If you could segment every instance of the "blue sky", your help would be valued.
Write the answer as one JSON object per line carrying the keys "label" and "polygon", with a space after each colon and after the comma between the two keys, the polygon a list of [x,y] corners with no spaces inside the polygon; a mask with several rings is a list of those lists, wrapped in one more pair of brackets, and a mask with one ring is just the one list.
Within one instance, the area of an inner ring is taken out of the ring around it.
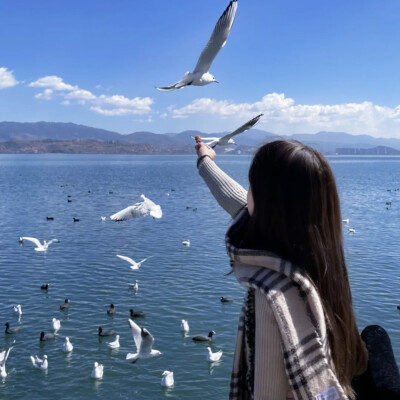
{"label": "blue sky", "polygon": [[320,131],[343,131],[353,134],[367,134],[379,137],[400,137],[400,92],[399,75],[400,1],[338,0],[333,1],[295,0],[239,0],[236,18],[226,45],[217,56],[209,70],[220,83],[199,87],[188,87],[172,92],[160,92],[154,87],[169,85],[181,79],[185,71],[192,71],[218,19],[228,4],[229,0],[205,0],[201,2],[185,0],[156,1],[110,0],[0,0],[0,121],[32,122],[37,121],[71,122],[126,133],[145,130],[160,133],[193,129],[212,133],[232,130],[257,114],[265,113],[257,128],[279,134],[312,133]]}

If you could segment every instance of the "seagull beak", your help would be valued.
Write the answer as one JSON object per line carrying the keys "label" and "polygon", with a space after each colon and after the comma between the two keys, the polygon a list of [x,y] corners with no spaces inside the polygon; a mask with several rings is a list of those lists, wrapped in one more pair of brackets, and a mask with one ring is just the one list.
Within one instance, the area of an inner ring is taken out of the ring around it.
{"label": "seagull beak", "polygon": [[218,83],[220,83],[216,80],[213,82]]}

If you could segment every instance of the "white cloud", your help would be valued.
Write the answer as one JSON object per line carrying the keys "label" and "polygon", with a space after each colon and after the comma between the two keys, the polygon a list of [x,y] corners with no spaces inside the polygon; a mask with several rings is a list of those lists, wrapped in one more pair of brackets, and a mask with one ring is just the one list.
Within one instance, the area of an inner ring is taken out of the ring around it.
{"label": "white cloud", "polygon": [[81,105],[90,104],[90,110],[103,115],[108,116],[137,115],[147,114],[151,112],[151,105],[154,103],[152,99],[148,97],[141,98],[137,97],[131,99],[121,95],[115,95],[109,96],[104,94],[97,96],[87,90],[79,88],[78,86],[65,83],[61,77],[55,76],[47,76],[30,83],[28,87],[35,87],[46,88],[44,91],[36,95],[35,98],[48,100],[52,99],[55,91],[57,91],[59,96],[64,100],[60,104],[67,105],[76,103]]}
{"label": "white cloud", "polygon": [[52,99],[53,94],[53,90],[51,89],[45,89],[44,91],[39,93],[36,96],[35,94],[35,98],[44,100],[48,100]]}
{"label": "white cloud", "polygon": [[285,97],[283,93],[271,93],[262,97],[262,99],[253,103],[235,103],[224,100],[216,100],[208,98],[200,98],[181,108],[174,106],[169,107],[168,110],[172,118],[187,118],[191,116],[214,116],[239,120],[249,119],[260,113],[265,114],[260,121],[264,128],[276,133],[285,134],[296,132],[313,133],[319,130],[339,130],[354,133],[364,133],[382,137],[399,136],[400,130],[400,105],[394,108],[375,105],[371,102],[353,103],[347,103],[332,105],[315,104],[311,105],[301,104],[295,104],[294,99]]}
{"label": "white cloud", "polygon": [[45,87],[58,91],[70,91],[78,88],[75,86],[70,85],[63,82],[63,79],[57,76],[47,76],[45,77],[39,78],[39,79],[29,84],[30,87]]}
{"label": "white cloud", "polygon": [[1,66],[0,71],[0,89],[3,89],[15,86],[19,83],[15,78],[13,74],[13,71],[10,71],[6,68]]}

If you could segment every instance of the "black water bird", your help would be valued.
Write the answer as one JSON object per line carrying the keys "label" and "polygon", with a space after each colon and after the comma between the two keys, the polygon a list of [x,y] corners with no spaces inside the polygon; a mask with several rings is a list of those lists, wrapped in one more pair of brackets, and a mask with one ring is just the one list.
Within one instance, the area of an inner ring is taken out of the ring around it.
{"label": "black water bird", "polygon": [[215,331],[210,331],[208,335],[209,336],[200,335],[193,337],[192,340],[197,341],[212,341],[212,338],[215,333]]}
{"label": "black water bird", "polygon": [[64,302],[64,304],[63,302],[60,306],[60,310],[68,310],[70,305],[69,299],[67,297]]}
{"label": "black water bird", "polygon": [[113,330],[103,330],[101,326],[99,326],[98,329],[98,335],[103,337],[106,336],[111,336],[116,334],[117,333]]}
{"label": "black water bird", "polygon": [[145,313],[142,311],[135,310],[131,308],[130,311],[130,318],[134,318],[145,317]]}
{"label": "black water bird", "polygon": [[19,326],[11,327],[8,321],[7,323],[6,321],[5,326],[6,326],[5,333],[8,334],[13,334],[17,333],[20,329],[20,327]]}
{"label": "black water bird", "polygon": [[49,283],[45,283],[47,284],[42,284],[40,288],[42,289],[40,290],[48,290],[49,286]]}
{"label": "black water bird", "polygon": [[49,341],[55,339],[55,334],[53,333],[46,333],[42,331],[40,334],[40,341]]}
{"label": "black water bird", "polygon": [[220,301],[223,303],[230,303],[234,301],[234,299],[230,297],[227,297],[221,296]]}
{"label": "black water bird", "polygon": [[110,304],[110,306],[107,311],[107,314],[110,315],[114,315],[115,313],[115,308],[114,304]]}

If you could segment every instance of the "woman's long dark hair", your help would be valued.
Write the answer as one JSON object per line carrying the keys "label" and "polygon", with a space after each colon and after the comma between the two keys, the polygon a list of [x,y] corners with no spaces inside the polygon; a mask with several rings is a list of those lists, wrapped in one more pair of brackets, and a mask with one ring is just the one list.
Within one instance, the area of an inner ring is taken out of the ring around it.
{"label": "woman's long dark hair", "polygon": [[367,353],[358,332],[352,306],[352,299],[343,250],[340,205],[335,180],[329,164],[321,154],[300,142],[283,140],[278,140],[262,146],[255,155],[249,171],[249,181],[254,203],[254,211],[248,222],[245,235],[246,246],[270,251],[304,269],[318,290],[326,316],[328,335],[336,374],[347,395],[352,397],[351,379],[365,370],[367,361]]}

